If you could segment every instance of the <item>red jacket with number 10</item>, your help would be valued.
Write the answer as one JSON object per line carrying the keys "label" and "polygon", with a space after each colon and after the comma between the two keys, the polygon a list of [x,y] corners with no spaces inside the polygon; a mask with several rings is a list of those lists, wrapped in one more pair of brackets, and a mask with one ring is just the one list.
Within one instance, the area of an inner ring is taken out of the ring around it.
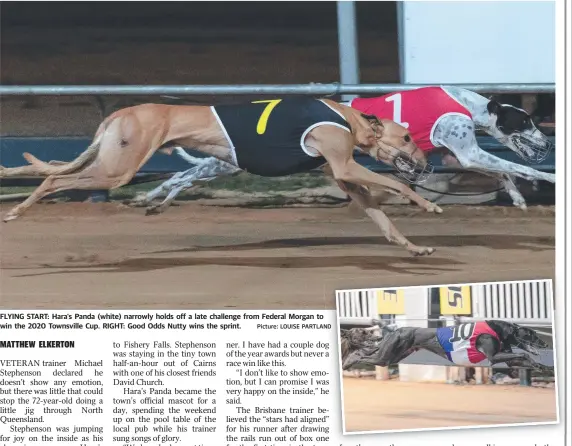
{"label": "red jacket with number 10", "polygon": [[426,87],[418,89],[389,94],[384,96],[369,98],[356,98],[351,101],[351,107],[365,114],[374,115],[381,119],[390,119],[407,128],[418,147],[428,153],[438,146],[433,141],[433,133],[438,122],[445,116],[452,114],[463,114],[472,119],[471,115],[467,109],[454,99],[444,90],[440,87]]}

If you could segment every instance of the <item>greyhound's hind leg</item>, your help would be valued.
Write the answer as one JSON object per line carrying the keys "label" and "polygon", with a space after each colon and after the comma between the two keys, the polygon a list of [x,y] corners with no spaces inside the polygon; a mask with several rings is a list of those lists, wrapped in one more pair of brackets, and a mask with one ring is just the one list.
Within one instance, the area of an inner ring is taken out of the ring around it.
{"label": "greyhound's hind leg", "polygon": [[11,209],[3,218],[4,222],[16,219],[35,203],[44,197],[50,194],[66,190],[77,189],[110,189],[116,186],[119,180],[115,178],[104,177],[97,179],[91,176],[87,177],[80,174],[73,174],[71,175],[62,175],[58,176],[54,175],[47,177],[39,187],[22,203]]}

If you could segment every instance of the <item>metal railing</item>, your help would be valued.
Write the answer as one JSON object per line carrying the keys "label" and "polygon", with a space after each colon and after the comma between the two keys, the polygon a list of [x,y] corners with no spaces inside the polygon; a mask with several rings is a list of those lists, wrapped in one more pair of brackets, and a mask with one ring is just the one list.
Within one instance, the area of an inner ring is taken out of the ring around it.
{"label": "metal railing", "polygon": [[[552,320],[541,318],[504,318],[502,320],[523,326],[543,328],[552,328]],[[338,322],[340,326],[360,326],[369,327],[373,326],[372,319],[380,319],[379,315],[373,315],[370,317],[339,317]],[[459,316],[459,322],[474,322],[498,319],[500,318],[486,317],[473,317]],[[442,316],[439,318],[413,318],[407,317],[407,321],[435,321],[442,322],[447,320],[447,316]]]}
{"label": "metal railing", "polygon": [[[0,85],[0,97],[37,96],[163,96],[167,97],[201,95],[211,96],[230,95],[291,95],[336,96],[348,94],[369,95],[411,90],[432,85],[420,84],[368,84],[312,83],[305,84],[232,85],[49,85]],[[511,93],[520,94],[555,93],[555,84],[548,83],[536,84],[480,84],[449,84],[449,86],[461,87],[479,93]],[[15,178],[1,181],[4,186],[11,185],[34,185],[38,184],[38,179],[21,179]],[[436,166],[435,173],[457,173],[466,171],[455,167]],[[395,169],[373,164],[367,167],[379,173],[392,173]],[[538,170],[554,172],[554,164],[535,166]],[[503,151],[508,150],[500,147],[487,147],[488,151]],[[155,174],[160,172],[145,172]]]}
{"label": "metal railing", "polygon": [[[465,321],[474,320],[499,319],[513,321],[518,324],[542,327],[552,327],[553,309],[553,295],[552,284],[550,280],[522,281],[483,283],[471,284],[472,297],[471,301],[473,317],[462,316],[461,320]],[[378,319],[377,293],[381,288],[370,289],[336,290],[336,297],[337,309],[340,325],[357,325],[368,326],[372,324],[372,319]],[[404,299],[418,298],[421,302],[428,297],[428,291],[433,287],[415,287],[416,295]],[[406,320],[437,320],[427,318],[417,319],[413,316],[405,314]]]}
{"label": "metal railing", "polygon": [[[99,96],[114,95],[118,96],[133,95],[175,95],[179,96],[202,95],[308,95],[331,96],[346,94],[384,94],[399,91],[411,90],[432,85],[418,84],[362,84],[352,85],[335,83],[323,84],[290,84],[246,85],[67,85],[63,86],[53,85],[18,85],[12,86],[0,85],[0,96]],[[447,85],[461,87],[479,93],[494,93],[498,94],[555,93],[555,84],[506,84],[453,84]]]}

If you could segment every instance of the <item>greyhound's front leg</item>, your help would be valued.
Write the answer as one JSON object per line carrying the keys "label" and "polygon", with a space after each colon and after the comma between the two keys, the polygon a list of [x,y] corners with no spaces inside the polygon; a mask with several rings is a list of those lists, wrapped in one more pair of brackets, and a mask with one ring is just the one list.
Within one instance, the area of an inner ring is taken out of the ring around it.
{"label": "greyhound's front leg", "polygon": [[242,170],[231,164],[212,157],[201,159],[199,165],[192,168],[184,172],[176,174],[173,178],[169,179],[152,191],[148,193],[143,202],[149,203],[156,196],[167,191],[167,197],[158,205],[149,207],[146,212],[146,215],[159,214],[169,207],[172,202],[181,191],[186,190],[198,185],[198,182],[208,182],[218,177],[234,175]]}
{"label": "greyhound's front leg", "polygon": [[524,211],[528,210],[527,209],[526,201],[516,186],[513,179],[510,175],[506,174],[498,174],[490,175],[492,174],[487,174],[495,177],[498,179],[505,190],[511,198],[514,206],[519,208]]}
{"label": "greyhound's front leg", "polygon": [[177,155],[190,164],[198,165],[202,165],[209,162],[213,159],[217,159],[212,157],[202,158],[198,158],[193,156],[189,154],[181,147],[174,147],[173,150]]}
{"label": "greyhound's front leg", "polygon": [[[161,213],[165,211],[171,204],[174,200],[183,190],[187,190],[194,186],[197,186],[197,179],[193,178],[188,178],[172,187],[163,201],[157,205],[153,206],[149,206],[146,210],[146,215],[156,215]],[[211,177],[209,178],[200,178],[201,183],[211,181],[217,177]]]}
{"label": "greyhound's front leg", "polygon": [[532,360],[532,358],[528,358],[526,359],[519,359],[507,360],[506,363],[510,368],[528,368],[537,370],[543,372],[549,371],[553,371],[555,369],[552,367],[550,367]]}
{"label": "greyhound's front leg", "polygon": [[513,177],[517,176],[532,181],[543,180],[555,183],[555,175],[538,171],[529,167],[507,161],[486,152],[479,146],[475,134],[475,124],[469,117],[459,116],[447,116],[440,121],[436,127],[433,138],[435,144],[445,147],[454,154],[461,167],[499,179],[502,185],[512,198],[514,205],[522,209],[526,209],[526,202],[514,184]]}
{"label": "greyhound's front leg", "polygon": [[173,198],[186,188],[185,184],[189,184],[188,188],[192,186],[192,179],[196,179],[198,171],[200,167],[211,163],[217,159],[213,157],[201,158],[195,157],[189,154],[181,147],[176,146],[161,150],[168,154],[176,154],[185,161],[195,166],[185,171],[178,172],[172,177],[164,182],[154,189],[144,194],[138,196],[132,201],[132,205],[140,207],[148,205],[155,199],[163,194],[168,195],[174,194]]}
{"label": "greyhound's front leg", "polygon": [[504,160],[488,153],[477,147],[473,147],[471,150],[457,157],[463,166],[468,169],[482,171],[489,173],[506,174],[523,178],[530,181],[539,180],[544,180],[555,184],[555,175],[535,170],[529,167]]}
{"label": "greyhound's front leg", "polygon": [[513,360],[528,360],[533,361],[527,353],[520,353],[504,352],[500,352],[489,358],[488,358],[491,363],[491,365],[505,362]]}
{"label": "greyhound's front leg", "polygon": [[[427,200],[411,189],[402,183],[392,179],[382,177],[381,175],[374,173],[363,167],[354,163],[354,166],[357,172],[357,176],[356,180],[360,179],[363,182],[357,181],[345,181],[346,184],[363,184],[365,180],[371,187],[372,183],[376,188],[380,188],[387,192],[407,199],[415,203],[420,207],[428,212],[440,213],[444,212],[438,205]],[[321,168],[325,174],[335,178],[335,175],[331,166],[330,165],[326,165]]]}
{"label": "greyhound's front leg", "polygon": [[185,184],[189,184],[188,188],[192,186],[192,180],[196,179],[198,169],[196,166],[185,171],[178,172],[169,179],[165,181],[155,188],[148,192],[139,194],[132,200],[130,204],[137,207],[141,207],[149,205],[152,201],[162,195],[169,195],[172,191],[177,190],[177,194],[184,189]]}
{"label": "greyhound's front leg", "polygon": [[490,174],[503,174],[520,177],[530,181],[539,180],[543,180],[554,183],[555,181],[555,175],[538,171],[530,167],[507,161],[488,153],[479,147],[474,131],[475,124],[468,118],[459,118],[448,120],[444,120],[436,127],[434,135],[434,142],[448,148],[456,157],[460,163],[465,169],[478,171]]}
{"label": "greyhound's front leg", "polygon": [[[524,211],[527,209],[526,202],[524,198],[516,186],[513,179],[510,175],[506,174],[490,173],[490,172],[475,170],[476,171],[483,174],[497,179],[511,198],[514,206],[519,208]],[[443,155],[443,165],[452,166],[462,168],[463,166],[456,157],[450,154]]]}
{"label": "greyhound's front leg", "polygon": [[352,198],[378,226],[382,231],[387,240],[398,245],[403,247],[409,251],[415,256],[432,254],[435,250],[435,248],[418,246],[412,243],[404,236],[400,233],[390,220],[377,206],[373,198],[367,189],[347,182],[337,180],[338,186]]}

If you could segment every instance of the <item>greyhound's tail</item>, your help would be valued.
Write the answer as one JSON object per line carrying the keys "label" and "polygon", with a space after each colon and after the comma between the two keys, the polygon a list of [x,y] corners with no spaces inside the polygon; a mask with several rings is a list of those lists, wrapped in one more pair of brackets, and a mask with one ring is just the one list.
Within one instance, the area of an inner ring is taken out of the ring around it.
{"label": "greyhound's tail", "polygon": [[52,162],[48,163],[40,160],[28,152],[23,154],[24,158],[35,168],[42,173],[48,175],[68,174],[80,169],[92,161],[96,157],[99,150],[99,140],[93,143],[82,153],[74,160],[68,163]]}
{"label": "greyhound's tail", "polygon": [[90,146],[74,160],[68,163],[64,163],[57,161],[45,162],[40,160],[31,154],[26,152],[23,155],[30,165],[11,168],[6,168],[0,165],[0,178],[16,177],[21,176],[38,176],[61,175],[73,173],[91,163],[96,157],[99,151],[101,140],[105,131],[100,131]]}

